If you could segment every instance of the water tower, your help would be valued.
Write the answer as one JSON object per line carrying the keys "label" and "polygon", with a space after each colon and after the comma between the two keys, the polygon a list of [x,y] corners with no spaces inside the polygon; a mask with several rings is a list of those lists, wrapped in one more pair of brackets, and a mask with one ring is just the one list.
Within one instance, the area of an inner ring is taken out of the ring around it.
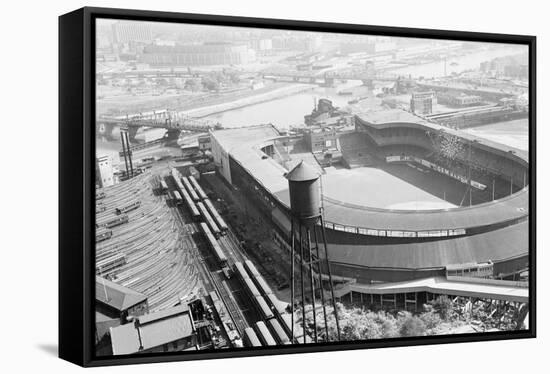
{"label": "water tower", "polygon": [[[298,269],[302,309],[304,343],[306,343],[306,336],[305,325],[306,315],[305,311],[306,297],[305,287],[309,282],[310,288],[310,295],[313,312],[314,336],[314,342],[318,342],[316,314],[315,280],[314,273],[317,276],[325,326],[326,337],[328,341],[328,331],[326,303],[323,287],[323,279],[322,272],[327,273],[330,291],[330,301],[333,305],[338,337],[340,341],[340,331],[327,248],[326,236],[321,206],[321,184],[319,172],[304,161],[301,161],[285,175],[289,183],[290,204],[291,212],[291,274],[290,278],[291,284],[291,341],[294,341],[294,308],[296,296],[295,291],[295,264],[298,260]],[[320,255],[320,242],[325,253],[323,259]]]}

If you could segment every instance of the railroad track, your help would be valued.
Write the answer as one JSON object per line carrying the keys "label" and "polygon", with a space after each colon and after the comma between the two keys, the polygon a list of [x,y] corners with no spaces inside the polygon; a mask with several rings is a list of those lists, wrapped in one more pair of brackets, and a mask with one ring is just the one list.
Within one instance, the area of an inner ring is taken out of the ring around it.
{"label": "railroad track", "polygon": [[199,269],[200,274],[204,284],[208,291],[216,291],[228,311],[229,315],[240,335],[242,335],[248,324],[241,311],[238,307],[230,291],[225,284],[221,270],[213,273],[208,269],[205,261],[198,249],[197,245],[206,245],[206,243],[199,241],[196,242],[192,240],[192,234],[199,231],[198,225],[191,220],[187,213],[182,209],[178,209],[175,213],[177,217],[177,221],[181,226],[182,230],[180,235],[182,235],[185,242],[189,247],[187,248],[192,248],[191,252]]}

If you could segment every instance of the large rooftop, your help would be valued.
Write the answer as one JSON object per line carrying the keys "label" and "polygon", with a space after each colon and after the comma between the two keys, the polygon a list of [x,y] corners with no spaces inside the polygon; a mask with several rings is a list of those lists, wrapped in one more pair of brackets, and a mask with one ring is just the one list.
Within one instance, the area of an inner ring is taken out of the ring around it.
{"label": "large rooftop", "polygon": [[499,151],[503,154],[509,153],[516,155],[524,161],[528,161],[528,152],[483,138],[463,131],[449,128],[426,120],[410,112],[400,109],[384,109],[382,110],[368,110],[355,113],[356,118],[362,122],[379,129],[401,126],[414,127],[436,131],[442,131],[446,133],[451,134],[474,143],[478,148],[489,148],[495,151]]}
{"label": "large rooftop", "polygon": [[189,309],[187,305],[181,305],[158,312],[138,317],[136,323],[129,323],[116,327],[110,328],[113,353],[115,355],[136,353],[140,351],[144,351],[194,335],[194,328]]}
{"label": "large rooftop", "polygon": [[119,311],[123,311],[147,300],[147,296],[131,289],[120,285],[104,278],[96,275],[96,301],[109,306]]}
{"label": "large rooftop", "polygon": [[528,221],[518,224],[482,234],[457,238],[417,243],[364,245],[342,244],[332,243],[328,246],[331,262],[357,265],[374,268],[413,269],[435,269],[444,268],[447,264],[466,263],[477,263],[491,261],[501,261],[526,256],[529,252],[529,238]]}

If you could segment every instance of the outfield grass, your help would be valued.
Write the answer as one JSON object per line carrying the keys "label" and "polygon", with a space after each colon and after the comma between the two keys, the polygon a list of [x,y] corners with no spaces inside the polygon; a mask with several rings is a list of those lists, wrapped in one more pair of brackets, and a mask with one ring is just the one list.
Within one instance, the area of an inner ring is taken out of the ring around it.
{"label": "outfield grass", "polygon": [[326,168],[326,173],[323,177],[323,192],[326,197],[352,204],[384,209],[426,210],[431,209],[444,209],[453,208],[457,206],[451,202],[444,200],[443,197],[452,196],[455,200],[464,190],[464,185],[432,172],[425,173],[405,165],[386,165],[383,169],[371,167],[363,167],[352,169],[346,169]]}

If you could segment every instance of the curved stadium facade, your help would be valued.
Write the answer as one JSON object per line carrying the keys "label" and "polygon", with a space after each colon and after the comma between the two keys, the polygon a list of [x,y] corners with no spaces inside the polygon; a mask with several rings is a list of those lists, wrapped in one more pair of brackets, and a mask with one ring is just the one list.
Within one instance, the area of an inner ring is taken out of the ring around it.
{"label": "curved stadium facade", "polygon": [[[444,275],[447,269],[458,264],[475,264],[493,262],[493,275],[505,276],[521,272],[528,267],[529,237],[529,187],[526,183],[529,167],[528,153],[434,124],[401,110],[364,112],[355,116],[355,130],[350,137],[373,147],[389,162],[396,161],[417,162],[440,173],[451,175],[458,172],[443,168],[428,160],[428,155],[434,152],[433,135],[443,132],[459,138],[470,147],[470,157],[477,180],[484,188],[491,183],[483,179],[488,175],[497,180],[497,188],[510,191],[495,199],[485,196],[485,202],[470,206],[445,209],[417,210],[401,210],[374,208],[337,200],[324,196],[323,201],[325,224],[332,273],[343,277],[354,278],[361,284],[375,281],[394,282]],[[277,145],[284,139],[272,125],[262,125],[236,129],[219,130],[212,133],[212,152],[220,173],[228,182],[244,191],[272,219],[275,238],[284,246],[290,231],[288,184],[283,175],[288,171],[270,156],[277,152]],[[490,194],[494,188],[479,189],[479,196]],[[458,159],[455,168],[460,169],[468,161]],[[353,158],[353,154],[348,151],[348,157]]]}

